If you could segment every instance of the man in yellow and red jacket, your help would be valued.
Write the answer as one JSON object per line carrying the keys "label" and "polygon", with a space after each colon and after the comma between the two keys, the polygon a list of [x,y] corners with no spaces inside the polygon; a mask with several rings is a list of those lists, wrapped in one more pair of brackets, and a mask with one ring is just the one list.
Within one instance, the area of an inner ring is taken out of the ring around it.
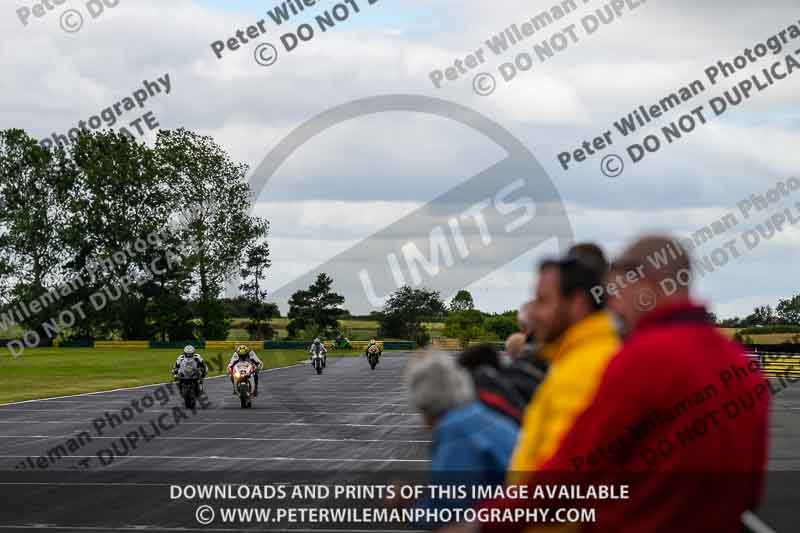
{"label": "man in yellow and red jacket", "polygon": [[[514,499],[485,501],[484,508],[506,510],[536,507],[553,511],[560,507],[583,507],[595,510],[594,521],[556,526],[561,530],[632,532],[678,531],[693,532],[741,530],[741,513],[759,505],[766,464],[769,402],[774,389],[738,346],[724,337],[709,320],[706,309],[690,299],[691,264],[686,251],[671,238],[655,236],[638,240],[616,261],[603,292],[609,293],[609,306],[621,317],[629,333],[620,352],[606,357],[610,340],[602,331],[600,317],[588,318],[574,325],[548,347],[556,370],[560,361],[574,359],[562,376],[552,370],[546,381],[559,379],[540,387],[524,421],[508,481],[519,484],[576,484],[584,487],[605,485],[628,486],[626,498],[579,501]],[[489,522],[479,527],[485,533],[520,531],[543,524]],[[581,360],[586,366],[583,380],[577,379]],[[460,528],[475,531],[478,526]]]}

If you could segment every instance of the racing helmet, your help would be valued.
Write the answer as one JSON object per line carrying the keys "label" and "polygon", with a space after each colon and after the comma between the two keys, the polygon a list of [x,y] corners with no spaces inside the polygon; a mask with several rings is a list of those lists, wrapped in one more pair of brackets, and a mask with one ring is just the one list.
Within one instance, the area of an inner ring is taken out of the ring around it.
{"label": "racing helmet", "polygon": [[191,345],[186,345],[183,351],[183,355],[189,357],[193,356],[196,352],[195,346]]}
{"label": "racing helmet", "polygon": [[239,345],[236,349],[236,354],[240,357],[238,358],[243,358],[249,355],[250,351],[250,349],[245,345]]}
{"label": "racing helmet", "polygon": [[372,339],[369,341],[369,345],[373,345],[376,344],[376,340],[374,339]]}
{"label": "racing helmet", "polygon": [[321,342],[319,338],[317,338],[319,337],[315,338],[313,342],[315,345],[319,345]]}

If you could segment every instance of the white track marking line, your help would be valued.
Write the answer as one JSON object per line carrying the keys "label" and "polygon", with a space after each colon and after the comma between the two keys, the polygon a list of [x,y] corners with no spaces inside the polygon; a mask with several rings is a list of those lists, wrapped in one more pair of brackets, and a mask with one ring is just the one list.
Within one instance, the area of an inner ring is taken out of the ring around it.
{"label": "white track marking line", "polygon": [[[372,412],[322,411],[311,411],[313,412],[303,414],[304,417],[320,415],[347,416],[382,416],[386,415],[401,416],[418,416],[418,413],[406,412]],[[28,410],[16,410],[13,412],[28,413],[32,413],[41,412],[45,413],[58,412],[69,412],[74,413],[76,409],[30,409]],[[267,414],[271,415],[276,414],[299,414],[298,411],[287,410],[282,411],[257,410],[258,414]],[[146,409],[142,408],[142,414],[151,413],[171,413],[173,409]],[[81,414],[104,414],[108,412],[104,410],[100,411],[96,411],[80,410]],[[226,404],[227,405],[239,407],[239,404],[232,403]],[[204,411],[209,411],[209,408]]]}
{"label": "white track marking line", "polygon": [[[337,397],[326,396],[322,396],[318,398],[308,398],[308,402],[290,401],[281,401],[281,396],[272,394],[263,393],[259,395],[259,401],[264,401],[274,403],[281,406],[300,405],[304,405],[320,401],[332,401],[337,405],[344,405],[362,406],[366,403],[375,402],[380,402],[385,397],[370,397],[357,401],[339,401]],[[64,401],[43,399],[34,401],[41,402],[68,404],[73,406],[69,409],[62,410],[73,410],[96,405],[92,402]],[[27,411],[45,411],[45,409],[28,409],[16,407],[16,404],[4,404],[0,406],[0,414]],[[104,401],[103,404],[109,406],[113,411],[114,406],[131,406],[131,401],[118,400],[116,401]],[[409,403],[402,401],[385,402],[387,403],[384,405],[405,407]],[[356,399],[356,396],[349,395],[341,397],[348,399]],[[227,405],[234,405],[234,402],[222,402]],[[223,400],[227,400],[229,397],[226,393]]]}
{"label": "white track marking line", "polygon": [[[392,443],[423,443],[428,444],[433,441],[426,440],[386,439],[362,439],[340,438],[295,438],[289,437],[285,438],[267,437],[216,437],[194,436],[182,436],[178,437],[170,436],[159,436],[158,440],[218,440],[249,441],[277,441],[281,442],[285,441],[296,442],[341,442],[364,443],[379,443],[383,442]],[[74,435],[0,435],[0,438],[36,438],[42,441],[50,439],[61,439],[74,438]],[[124,438],[124,434],[117,436],[100,436],[92,437],[92,440],[111,440]]]}
{"label": "white track marking line", "polygon": [[[296,422],[253,422],[231,421],[223,421],[215,420],[207,422],[181,422],[177,425],[198,425],[202,426],[207,425],[249,425],[260,426],[264,425],[275,426],[308,426],[312,427],[316,426],[327,427],[375,427],[398,428],[427,428],[427,426],[421,425],[391,424],[364,424],[342,423],[318,423]],[[0,424],[62,424],[74,422],[74,420],[63,421],[19,420],[14,420],[10,421],[0,421]],[[130,422],[125,422],[115,427],[118,428],[125,426],[137,425],[137,424]],[[143,425],[143,422],[138,425]]]}
{"label": "white track marking line", "polygon": [[[180,456],[158,455],[128,455],[120,457],[129,460],[202,460],[207,461],[211,460],[230,461],[278,462],[345,462],[358,463],[365,462],[369,463],[378,462],[427,463],[431,461],[425,459],[405,459],[383,458],[368,459],[346,458],[306,458],[284,457],[280,456],[276,457],[237,457],[215,456]],[[0,458],[19,459],[26,459],[30,457],[26,455],[0,455]],[[95,455],[69,455],[70,458],[93,458],[98,457]]]}

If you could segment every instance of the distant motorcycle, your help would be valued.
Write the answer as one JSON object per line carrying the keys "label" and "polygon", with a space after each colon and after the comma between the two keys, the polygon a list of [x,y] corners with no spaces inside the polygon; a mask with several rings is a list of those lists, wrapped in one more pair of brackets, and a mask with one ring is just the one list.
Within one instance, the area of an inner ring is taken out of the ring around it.
{"label": "distant motorcycle", "polygon": [[182,358],[178,369],[175,375],[175,379],[178,383],[181,396],[183,398],[186,408],[193,409],[197,398],[200,394],[200,387],[201,371],[197,361],[193,358]]}
{"label": "distant motorcycle", "polygon": [[313,348],[312,355],[312,365],[315,369],[317,374],[322,374],[323,369],[325,366],[325,358],[320,348]]}
{"label": "distant motorcycle", "polygon": [[374,370],[378,363],[381,355],[381,348],[376,344],[372,344],[367,350],[367,358],[369,363],[372,370]]}
{"label": "distant motorcycle", "polygon": [[253,378],[255,371],[255,367],[250,361],[237,361],[232,368],[231,372],[236,388],[237,393],[240,399],[241,408],[252,408]]}

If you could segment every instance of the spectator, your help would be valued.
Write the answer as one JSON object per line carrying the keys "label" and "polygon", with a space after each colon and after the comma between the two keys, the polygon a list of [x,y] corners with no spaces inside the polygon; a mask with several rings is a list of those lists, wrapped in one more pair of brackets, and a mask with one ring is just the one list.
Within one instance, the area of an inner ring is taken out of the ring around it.
{"label": "spectator", "polygon": [[534,393],[543,380],[546,372],[546,364],[538,355],[538,351],[526,341],[525,333],[519,332],[511,335],[506,342],[506,350],[511,359],[510,364],[501,371],[523,400],[523,407],[529,403]]}
{"label": "spectator", "polygon": [[[548,457],[533,465],[539,470],[525,480],[532,483],[564,478],[563,472],[570,471],[584,484],[616,484],[633,481],[627,500],[593,500],[597,522],[583,525],[583,531],[680,531],[684,532],[739,531],[742,512],[757,507],[763,486],[766,458],[770,389],[757,367],[749,363],[741,348],[725,337],[710,323],[707,311],[690,297],[691,263],[686,250],[672,238],[653,236],[640,239],[626,250],[614,264],[608,282],[617,284],[608,305],[621,317],[631,332],[620,352],[586,377],[595,391],[593,401],[580,409]],[[485,532],[522,530],[526,524],[486,524]],[[486,504],[496,508],[513,508],[531,503],[507,500]],[[548,380],[561,371],[556,367]]]}
{"label": "spectator", "polygon": [[514,453],[509,480],[516,481],[521,473],[537,469],[552,456],[566,432],[579,414],[588,406],[595,394],[601,374],[620,345],[610,315],[605,311],[603,302],[592,297],[590,290],[602,282],[605,274],[605,259],[585,258],[586,254],[574,252],[563,259],[546,261],[541,264],[535,299],[532,306],[532,321],[535,337],[543,342],[542,357],[550,362],[550,369],[525,413],[519,442]]}
{"label": "spectator", "polygon": [[542,375],[548,371],[549,364],[541,355],[541,344],[534,336],[533,315],[534,301],[529,301],[522,306],[518,314],[518,322],[521,332],[525,334],[525,344],[520,355],[519,360],[525,361],[537,369],[537,373]]}
{"label": "spectator", "polygon": [[476,391],[477,398],[488,407],[507,417],[517,425],[521,423],[523,410],[527,402],[519,393],[505,374],[505,367],[502,366],[500,357],[496,349],[491,344],[481,344],[467,349],[459,355],[458,362],[460,366],[470,372]]}
{"label": "spectator", "polygon": [[517,320],[520,331],[525,335],[527,341],[532,340],[533,332],[532,315],[533,301],[527,301],[520,308],[517,315]]}
{"label": "spectator", "polygon": [[[456,485],[460,484],[493,485],[502,484],[512,451],[517,438],[517,426],[507,419],[475,400],[475,391],[468,372],[458,366],[453,358],[441,353],[432,353],[413,360],[407,371],[407,380],[412,405],[421,413],[426,423],[432,430],[431,483],[435,485]],[[466,507],[475,503],[469,499],[443,501],[426,500],[417,505],[440,505],[448,507]]]}
{"label": "spectator", "polygon": [[509,336],[505,343],[505,349],[512,360],[518,359],[521,355],[526,343],[526,334],[521,332],[516,332]]}

